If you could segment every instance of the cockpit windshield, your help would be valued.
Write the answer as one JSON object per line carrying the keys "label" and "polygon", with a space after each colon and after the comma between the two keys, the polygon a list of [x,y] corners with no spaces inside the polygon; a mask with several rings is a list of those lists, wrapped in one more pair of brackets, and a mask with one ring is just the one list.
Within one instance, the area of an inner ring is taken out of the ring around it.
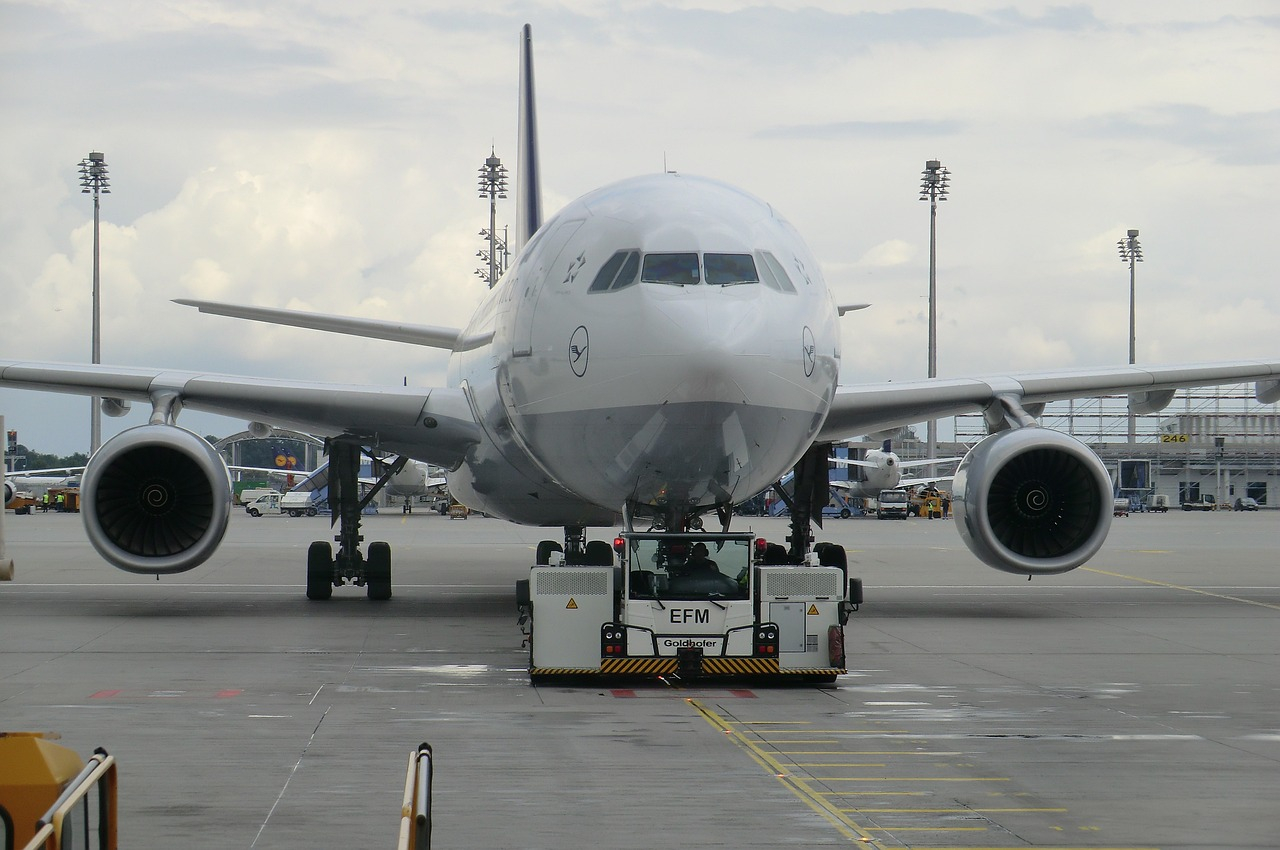
{"label": "cockpit windshield", "polygon": [[652,537],[633,537],[629,540],[630,556],[629,597],[633,599],[686,600],[748,599],[748,577],[751,566],[751,541],[747,539],[728,539],[697,535],[681,535],[669,534]]}
{"label": "cockpit windshield", "polygon": [[698,253],[654,253],[645,255],[640,281],[673,285],[697,285],[700,281]]}
{"label": "cockpit windshield", "polygon": [[705,253],[704,259],[706,282],[711,285],[734,285],[760,282],[754,262],[750,254]]}

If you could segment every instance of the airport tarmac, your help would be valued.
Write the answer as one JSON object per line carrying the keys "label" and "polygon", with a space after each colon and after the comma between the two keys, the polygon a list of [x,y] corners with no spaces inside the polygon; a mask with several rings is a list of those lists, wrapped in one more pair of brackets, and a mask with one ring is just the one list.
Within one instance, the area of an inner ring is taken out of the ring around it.
{"label": "airport tarmac", "polygon": [[[602,683],[530,686],[512,592],[547,532],[490,519],[389,514],[365,519],[364,537],[394,546],[395,597],[370,603],[359,588],[340,588],[329,603],[307,602],[302,589],[306,546],[330,535],[327,518],[234,517],[221,550],[197,571],[158,580],[114,571],[89,548],[78,516],[6,516],[7,551],[18,567],[14,582],[0,585],[0,729],[53,731],[84,756],[100,745],[120,760],[121,847],[394,847],[408,753],[423,740],[435,748],[434,846],[443,848],[902,847],[1274,848],[1280,844],[1280,511],[1254,513],[1138,515],[1116,519],[1105,549],[1084,569],[1034,581],[993,571],[967,553],[950,520],[830,520],[820,537],[850,549],[851,573],[865,580],[867,602],[848,625],[850,672],[831,687]],[[785,521],[742,517],[738,524],[781,542]]]}

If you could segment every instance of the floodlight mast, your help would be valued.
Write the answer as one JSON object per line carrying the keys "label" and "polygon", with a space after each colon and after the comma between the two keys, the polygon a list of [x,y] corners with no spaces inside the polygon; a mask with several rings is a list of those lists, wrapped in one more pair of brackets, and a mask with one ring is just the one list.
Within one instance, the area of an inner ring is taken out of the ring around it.
{"label": "floodlight mast", "polygon": [[[92,194],[94,205],[92,304],[91,361],[95,365],[101,363],[100,346],[100,243],[99,234],[100,212],[100,194],[110,193],[108,171],[103,152],[92,151],[79,165],[80,182],[83,194]],[[90,457],[96,452],[101,443],[101,413],[99,397],[91,397],[91,410]]]}
{"label": "floodlight mast", "polygon": [[[1142,250],[1138,239],[1139,229],[1128,229],[1126,237],[1117,242],[1120,259],[1129,265],[1129,344],[1128,361],[1130,365],[1136,364],[1135,273],[1135,264],[1143,261]],[[1128,415],[1128,443],[1136,443],[1136,417],[1131,410]]]}
{"label": "floodlight mast", "polygon": [[495,286],[504,269],[504,263],[499,262],[499,251],[506,254],[506,239],[499,240],[496,234],[496,199],[507,199],[507,171],[491,147],[491,154],[479,170],[479,196],[483,199],[488,198],[490,205],[490,223],[487,231],[481,231],[481,235],[488,240],[488,253],[481,252],[479,256],[487,261],[487,274],[482,270],[477,270],[477,275],[486,281],[488,288]]}
{"label": "floodlight mast", "polygon": [[[946,200],[949,192],[950,172],[937,160],[928,160],[922,173],[919,201],[930,201],[930,252],[928,300],[929,304],[928,339],[928,378],[937,378],[937,349],[936,270],[936,218],[938,202]],[[926,457],[931,459],[937,457],[936,418],[927,421],[927,446]]]}

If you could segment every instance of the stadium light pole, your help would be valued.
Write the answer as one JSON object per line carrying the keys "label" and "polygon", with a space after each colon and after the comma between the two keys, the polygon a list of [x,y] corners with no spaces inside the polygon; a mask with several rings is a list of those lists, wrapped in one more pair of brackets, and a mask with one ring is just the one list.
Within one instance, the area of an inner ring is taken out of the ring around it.
{"label": "stadium light pole", "polygon": [[[1143,262],[1142,250],[1138,239],[1139,229],[1128,229],[1126,238],[1117,241],[1119,255],[1122,261],[1129,265],[1129,342],[1128,363],[1132,365],[1136,364],[1136,355],[1135,282],[1136,278],[1135,269],[1136,263]],[[1136,418],[1131,409],[1128,414],[1128,443],[1136,443]]]}
{"label": "stadium light pole", "polygon": [[[488,268],[487,275],[478,272],[490,288],[496,285],[501,272],[498,260],[499,241],[496,235],[496,199],[507,199],[507,171],[491,147],[491,154],[479,170],[479,196],[483,199],[488,199],[490,206],[490,222],[487,233],[482,231],[482,235],[488,238],[488,251],[487,256]],[[505,243],[500,247],[505,251]]]}
{"label": "stadium light pole", "polygon": [[[93,250],[91,361],[95,365],[101,363],[100,348],[100,246],[99,233],[100,211],[100,194],[110,193],[107,165],[103,152],[92,151],[79,165],[82,194],[93,194],[94,207]],[[90,457],[96,452],[101,443],[101,413],[99,397],[91,397],[91,410]]]}
{"label": "stadium light pole", "polygon": [[[936,335],[937,331],[936,288],[936,219],[938,202],[946,200],[949,192],[950,172],[937,160],[928,160],[922,173],[919,201],[930,201],[930,250],[929,277],[928,378],[937,377],[937,352]],[[927,443],[926,458],[937,457],[936,418],[927,421]]]}

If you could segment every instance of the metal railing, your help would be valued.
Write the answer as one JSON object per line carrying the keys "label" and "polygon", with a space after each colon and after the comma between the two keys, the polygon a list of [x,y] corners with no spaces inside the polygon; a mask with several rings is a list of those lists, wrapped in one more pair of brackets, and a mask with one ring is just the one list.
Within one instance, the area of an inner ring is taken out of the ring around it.
{"label": "metal railing", "polygon": [[429,850],[431,843],[431,793],[433,770],[431,745],[422,742],[409,756],[405,785],[397,850]]}
{"label": "metal railing", "polygon": [[36,834],[23,850],[117,850],[117,771],[115,759],[99,747],[80,772],[72,781],[36,825]]}

